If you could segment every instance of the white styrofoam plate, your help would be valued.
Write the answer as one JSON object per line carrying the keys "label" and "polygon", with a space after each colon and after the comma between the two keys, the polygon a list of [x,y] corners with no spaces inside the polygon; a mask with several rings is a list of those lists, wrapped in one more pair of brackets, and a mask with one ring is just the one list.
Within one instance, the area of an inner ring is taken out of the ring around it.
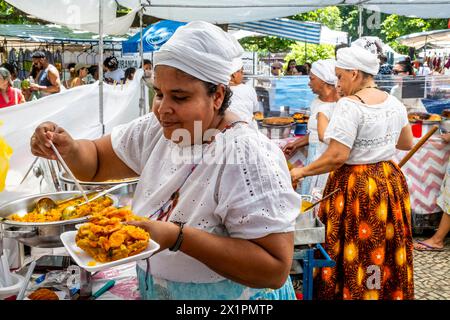
{"label": "white styrofoam plate", "polygon": [[[89,255],[83,250],[77,246],[75,239],[77,231],[67,231],[69,232],[62,233],[60,237],[63,244],[65,248],[70,255],[77,264],[82,268],[89,272],[96,272],[123,264],[148,258],[160,248],[159,244],[151,239],[150,240],[146,249],[140,253],[129,257],[110,262],[105,263],[97,262]],[[95,261],[95,265],[88,265],[93,262]]]}

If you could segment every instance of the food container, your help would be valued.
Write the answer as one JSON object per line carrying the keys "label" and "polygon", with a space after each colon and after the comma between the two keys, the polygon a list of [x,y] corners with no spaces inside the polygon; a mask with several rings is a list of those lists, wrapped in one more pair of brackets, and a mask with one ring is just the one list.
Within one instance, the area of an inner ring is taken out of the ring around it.
{"label": "food container", "polygon": [[[131,205],[132,200],[139,181],[138,177],[100,182],[92,182],[78,181],[84,190],[105,190],[115,186],[123,183],[127,183],[127,186],[115,191],[111,194],[118,196],[118,206],[122,207]],[[75,183],[72,179],[66,176],[66,173],[59,173],[59,179],[61,182],[62,187],[64,191],[73,191],[77,190]]]}
{"label": "food container", "polygon": [[[305,212],[300,213],[296,220],[295,230],[294,235],[294,244],[297,245],[316,244],[325,242],[325,227],[323,223],[319,220],[315,213],[315,207]],[[302,202],[305,201],[312,203],[313,201],[313,197],[309,195],[301,195]]]}
{"label": "food container", "polygon": [[[81,218],[50,222],[20,222],[7,219],[2,219],[1,222],[3,225],[3,233],[5,238],[12,238],[28,246],[42,248],[54,248],[63,246],[59,236],[66,231],[76,230],[74,225],[88,221],[88,217]],[[7,218],[10,215],[16,213],[18,214],[31,212],[35,207],[36,203],[40,198],[47,197],[51,198],[55,202],[71,198],[80,195],[80,192],[74,191],[61,192],[32,195],[17,199],[0,206],[0,218]],[[117,196],[108,194],[108,197],[111,197],[115,206],[119,203]]]}
{"label": "food container", "polygon": [[287,138],[291,135],[291,131],[295,124],[283,125],[270,125],[262,123],[260,124],[261,130],[261,132],[266,135],[269,139],[283,139]]}
{"label": "food container", "polygon": [[269,118],[265,118],[259,125],[261,132],[271,139],[283,139],[289,137],[293,128],[295,124],[292,117],[273,117]]}
{"label": "food container", "polygon": [[13,282],[13,286],[4,287],[0,287],[0,300],[3,300],[7,298],[18,294],[21,288],[24,281],[24,277],[20,275],[15,273],[11,273],[11,277]]}

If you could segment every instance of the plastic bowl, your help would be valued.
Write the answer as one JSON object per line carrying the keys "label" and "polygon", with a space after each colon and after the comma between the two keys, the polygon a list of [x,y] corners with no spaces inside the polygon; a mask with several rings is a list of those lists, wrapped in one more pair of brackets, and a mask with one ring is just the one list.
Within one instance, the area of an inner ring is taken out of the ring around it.
{"label": "plastic bowl", "polygon": [[12,286],[4,287],[0,287],[0,300],[3,300],[14,295],[18,294],[22,285],[24,281],[24,277],[20,275],[12,273],[11,275],[14,284]]}

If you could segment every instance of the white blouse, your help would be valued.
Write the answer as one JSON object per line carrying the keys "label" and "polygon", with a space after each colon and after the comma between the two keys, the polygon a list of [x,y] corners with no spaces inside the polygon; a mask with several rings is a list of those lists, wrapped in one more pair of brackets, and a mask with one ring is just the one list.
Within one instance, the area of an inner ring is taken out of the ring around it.
{"label": "white blouse", "polygon": [[310,120],[308,121],[309,141],[311,143],[320,143],[318,132],[318,120],[317,118],[319,113],[322,113],[329,121],[333,113],[334,107],[336,106],[336,102],[324,102],[317,98],[312,101],[310,108]]}
{"label": "white blouse", "polygon": [[[263,135],[243,124],[239,124],[223,133],[216,135],[215,142],[209,145],[190,147],[181,147],[164,138],[160,124],[153,114],[148,114],[128,124],[115,128],[111,136],[114,151],[122,161],[141,176],[133,202],[133,211],[140,216],[148,216],[158,210],[182,184],[192,169],[194,162],[199,163],[180,191],[180,198],[169,220],[184,222],[188,225],[214,234],[245,239],[256,239],[270,234],[294,231],[295,219],[299,212],[300,196],[292,189],[290,174],[283,154],[277,146]],[[172,252],[165,250],[150,258],[150,272],[154,277],[181,282],[211,283],[223,280],[221,276],[197,260],[180,252]],[[142,260],[139,265],[145,270],[146,263]]]}
{"label": "white blouse", "polygon": [[387,94],[387,98],[383,103],[374,105],[368,105],[358,101],[347,98],[340,99],[337,104],[330,122],[325,134],[325,140],[328,144],[331,138],[345,145],[351,149],[349,158],[345,164],[369,164],[384,161],[392,160],[396,150],[396,145],[402,129],[409,124],[405,106],[396,98]]}

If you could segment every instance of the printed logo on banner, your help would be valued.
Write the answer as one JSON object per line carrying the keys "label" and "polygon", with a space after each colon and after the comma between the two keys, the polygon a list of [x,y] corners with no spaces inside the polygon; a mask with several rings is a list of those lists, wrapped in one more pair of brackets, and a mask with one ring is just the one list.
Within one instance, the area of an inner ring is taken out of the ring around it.
{"label": "printed logo on banner", "polygon": [[139,68],[140,64],[140,58],[118,58],[119,64],[119,68],[124,70],[130,67]]}
{"label": "printed logo on banner", "polygon": [[165,30],[159,30],[153,35],[149,37],[146,37],[146,42],[150,45],[156,48],[163,44],[164,43],[169,40],[173,33],[169,31]]}

